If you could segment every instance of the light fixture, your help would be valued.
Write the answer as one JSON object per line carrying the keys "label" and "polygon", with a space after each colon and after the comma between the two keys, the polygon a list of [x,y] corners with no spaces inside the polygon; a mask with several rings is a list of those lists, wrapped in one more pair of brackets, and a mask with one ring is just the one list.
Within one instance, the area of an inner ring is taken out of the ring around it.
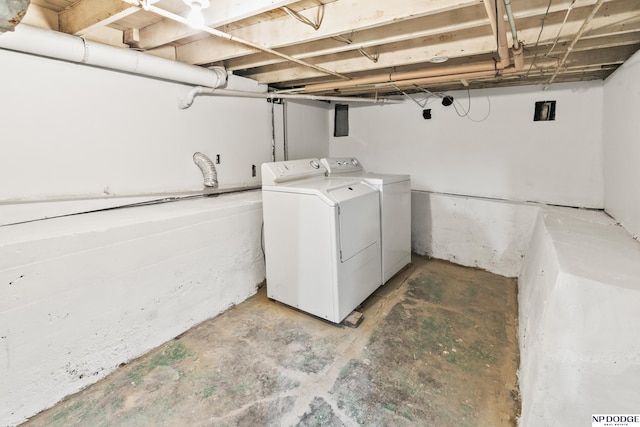
{"label": "light fixture", "polygon": [[204,18],[202,14],[202,10],[208,8],[210,5],[210,0],[183,0],[186,5],[190,6],[191,10],[187,18],[188,21],[191,27],[196,28],[204,26]]}
{"label": "light fixture", "polygon": [[433,56],[435,57],[431,57],[428,61],[432,63],[436,63],[437,64],[446,62],[449,58],[446,56]]}

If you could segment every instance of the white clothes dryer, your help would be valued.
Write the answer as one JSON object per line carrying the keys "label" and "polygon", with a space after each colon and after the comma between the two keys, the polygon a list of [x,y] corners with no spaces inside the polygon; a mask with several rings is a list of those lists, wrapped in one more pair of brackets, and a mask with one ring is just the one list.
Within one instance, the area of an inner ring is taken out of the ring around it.
{"label": "white clothes dryer", "polygon": [[266,163],[261,166],[267,290],[267,297],[338,324],[356,308],[381,285],[379,192],[370,185],[357,178],[345,177],[336,178],[325,176],[326,171],[317,158],[291,161]]}
{"label": "white clothes dryer", "polygon": [[411,262],[411,195],[410,176],[402,174],[383,174],[366,172],[360,162],[354,157],[347,157],[343,158],[321,158],[321,163],[327,170],[327,177],[351,177],[361,179],[376,188],[380,193],[381,237],[382,249],[381,253],[382,261],[382,283],[385,283],[399,271]]}

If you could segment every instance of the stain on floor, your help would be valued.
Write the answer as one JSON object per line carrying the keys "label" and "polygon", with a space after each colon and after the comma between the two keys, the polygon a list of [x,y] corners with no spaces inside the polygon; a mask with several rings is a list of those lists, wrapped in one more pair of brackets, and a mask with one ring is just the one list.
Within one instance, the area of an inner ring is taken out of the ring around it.
{"label": "stain on floor", "polygon": [[358,328],[350,328],[329,323],[270,300],[262,288],[257,295],[124,366],[102,380],[30,419],[24,426],[159,426],[163,425],[216,426],[515,426],[520,407],[516,379],[518,363],[516,281],[479,270],[414,255],[411,265],[374,293],[360,308],[365,318]]}

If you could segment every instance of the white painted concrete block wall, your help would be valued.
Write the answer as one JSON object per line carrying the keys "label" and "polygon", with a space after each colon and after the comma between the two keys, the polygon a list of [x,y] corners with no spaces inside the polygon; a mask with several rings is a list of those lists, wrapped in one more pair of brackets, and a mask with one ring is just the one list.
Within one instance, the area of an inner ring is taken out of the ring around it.
{"label": "white painted concrete block wall", "polygon": [[118,365],[142,354],[253,294],[265,277],[263,255],[260,248],[262,213],[260,191],[86,214],[0,228],[0,379],[0,424],[12,425],[21,421],[113,371]]}
{"label": "white painted concrete block wall", "polygon": [[[0,425],[14,424],[110,372],[119,364],[137,356],[251,295],[265,276],[260,246],[261,200],[259,192],[80,215],[0,227]],[[137,199],[120,196],[177,193],[202,189],[202,175],[191,159],[195,151],[222,158],[217,170],[221,188],[260,184],[260,176],[251,177],[251,166],[270,160],[272,147],[270,106],[265,100],[200,97],[189,110],[179,110],[178,103],[190,91],[188,86],[0,50],[2,69],[0,115],[5,125],[0,148],[0,224],[86,211],[110,205],[127,204]],[[237,78],[231,84],[246,90],[265,90],[255,83]],[[72,202],[49,202],[63,198],[79,199]]]}
{"label": "white painted concrete block wall", "polygon": [[[637,167],[638,106],[637,85],[638,54],[604,84],[598,82],[554,86],[544,93],[533,87],[486,91],[499,122],[510,119],[506,134],[500,123],[490,121],[479,126],[457,118],[452,111],[435,104],[433,113],[440,121],[420,121],[416,105],[350,108],[351,136],[331,139],[331,156],[357,156],[370,171],[412,174],[412,245],[416,252],[512,276],[519,275],[520,291],[522,426],[575,426],[587,424],[591,413],[632,412],[637,410],[640,355],[635,335],[640,299],[640,245],[603,213],[568,210],[550,208],[535,204],[504,202],[482,198],[487,196],[519,201],[534,201],[582,207],[606,208],[609,213],[619,213],[622,224],[635,235],[640,228],[638,198],[633,196],[640,181]],[[524,122],[521,117],[532,115],[534,101],[557,99],[559,124]],[[471,100],[477,107],[479,96]],[[596,216],[586,222],[584,216]]]}
{"label": "white painted concrete block wall", "polygon": [[[203,189],[202,174],[191,158],[198,150],[213,159],[220,153],[221,162],[216,167],[221,187],[260,185],[260,176],[252,177],[252,163],[259,169],[261,163],[271,159],[271,118],[270,105],[267,100],[211,97],[198,97],[190,108],[180,111],[178,104],[190,90],[190,86],[151,79],[91,67],[0,50],[2,69],[0,114],[5,124],[0,150],[0,182],[12,184],[0,186],[0,202],[7,202],[68,197],[117,197],[131,194],[174,193]],[[236,77],[230,84],[250,86],[242,89],[258,91],[266,89]]]}
{"label": "white painted concrete block wall", "polygon": [[640,396],[640,344],[635,327],[640,321],[640,246],[612,219],[603,213],[555,208],[543,208],[540,214],[529,251],[530,255],[519,278],[519,315],[521,359],[519,382],[522,399],[521,426],[581,426],[589,423],[592,413],[635,413]]}
{"label": "white painted concrete block wall", "polygon": [[462,265],[480,268],[509,277],[517,277],[524,262],[536,217],[536,210],[531,205],[461,196],[455,196],[413,191],[411,203],[412,211],[412,250],[419,254],[450,261]]}
{"label": "white painted concrete block wall", "polygon": [[286,101],[286,124],[287,130],[286,137],[288,156],[289,160],[319,157],[320,158],[329,156],[329,149],[328,144],[330,132],[330,128],[327,113],[331,106],[324,103],[309,101],[297,101]]}
{"label": "white painted concrete block wall", "polygon": [[[485,121],[476,122],[458,116],[453,106],[443,107],[437,97],[425,108],[432,108],[432,120],[424,120],[420,107],[410,100],[398,105],[364,106],[349,106],[349,137],[330,137],[330,156],[357,156],[367,170],[383,173],[410,173],[414,190],[517,201],[530,201],[578,207],[604,208],[602,162],[602,81],[572,84],[558,84],[543,92],[541,87],[524,87],[478,90],[471,90],[471,117],[477,121],[489,114]],[[557,100],[556,122],[533,122],[535,101]],[[467,91],[450,92],[460,103],[459,110],[467,109]],[[333,112],[328,116],[333,127]]]}
{"label": "white painted concrete block wall", "polygon": [[620,222],[633,236],[640,237],[640,198],[637,193],[640,186],[640,123],[638,119],[640,115],[640,50],[627,61],[606,80],[604,90],[604,134],[603,138],[604,152],[605,196],[605,209]]}

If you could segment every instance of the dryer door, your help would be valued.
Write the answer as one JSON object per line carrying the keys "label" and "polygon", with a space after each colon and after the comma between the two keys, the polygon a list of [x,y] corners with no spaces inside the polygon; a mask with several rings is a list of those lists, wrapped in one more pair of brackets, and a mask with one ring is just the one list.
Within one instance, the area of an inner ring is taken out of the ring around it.
{"label": "dryer door", "polygon": [[339,246],[341,262],[345,262],[370,246],[378,243],[380,238],[379,192],[365,183],[351,183],[351,184],[337,189],[329,190],[329,194],[335,199],[339,207]]}

